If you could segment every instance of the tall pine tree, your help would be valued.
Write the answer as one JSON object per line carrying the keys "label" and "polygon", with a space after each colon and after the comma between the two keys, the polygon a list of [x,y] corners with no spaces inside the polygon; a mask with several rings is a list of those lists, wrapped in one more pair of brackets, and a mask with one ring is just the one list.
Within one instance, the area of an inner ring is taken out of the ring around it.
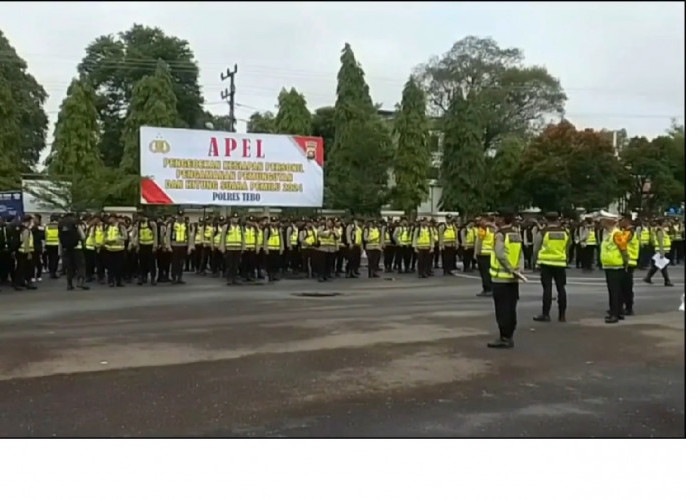
{"label": "tall pine tree", "polygon": [[124,195],[124,202],[131,204],[137,203],[139,199],[140,173],[140,162],[139,131],[141,126],[166,127],[174,127],[178,123],[177,100],[174,90],[172,77],[166,64],[160,60],[154,74],[143,78],[136,84],[130,101],[123,134],[124,151],[120,166],[122,173],[128,180],[129,184]]}
{"label": "tall pine tree", "polygon": [[440,171],[440,182],[442,189],[440,205],[441,210],[458,212],[462,215],[475,215],[485,209],[484,189],[485,175],[484,158],[479,115],[467,102],[464,98],[461,91],[457,90],[453,94],[449,107],[443,118],[443,134],[444,132],[442,159]]}
{"label": "tall pine tree", "polygon": [[387,198],[388,171],[393,157],[393,147],[389,128],[380,119],[372,102],[362,69],[356,59],[350,46],[346,44],[341,55],[341,67],[338,74],[337,97],[334,109],[335,136],[327,164],[326,191],[326,199],[333,208],[344,209],[352,213],[371,215],[378,214]]}
{"label": "tall pine tree", "polygon": [[56,124],[50,153],[46,161],[48,179],[51,183],[47,190],[39,195],[40,198],[51,197],[43,201],[68,209],[81,210],[102,208],[108,198],[113,184],[105,181],[106,172],[100,153],[100,129],[96,105],[96,95],[93,86],[86,78],[73,80],[61,105]]}
{"label": "tall pine tree", "polygon": [[275,119],[275,132],[279,134],[300,135],[306,136],[311,135],[312,129],[312,113],[308,110],[305,97],[292,87],[288,92],[284,87],[278,97],[278,110]]}
{"label": "tall pine tree", "polygon": [[428,197],[428,176],[431,163],[431,156],[429,142],[429,121],[426,115],[426,99],[423,91],[416,82],[414,77],[410,77],[403,89],[402,100],[396,116],[394,132],[397,137],[397,148],[393,165],[393,172],[395,184],[392,191],[394,207],[407,213],[411,213]]}

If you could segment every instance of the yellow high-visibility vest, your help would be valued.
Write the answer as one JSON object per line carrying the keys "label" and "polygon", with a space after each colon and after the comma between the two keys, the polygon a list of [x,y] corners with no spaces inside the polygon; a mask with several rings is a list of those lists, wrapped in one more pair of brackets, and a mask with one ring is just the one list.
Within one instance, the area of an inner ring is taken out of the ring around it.
{"label": "yellow high-visibility vest", "polygon": [[174,222],[171,234],[171,240],[177,243],[183,243],[187,242],[187,235],[188,229],[186,223],[178,222]]}
{"label": "yellow high-visibility vest", "polygon": [[[243,238],[241,228],[238,224],[229,226],[226,234],[225,243],[226,246],[237,247],[242,247]],[[219,238],[221,237],[219,234]]]}
{"label": "yellow high-visibility vest", "polygon": [[605,240],[601,242],[601,261],[602,267],[610,269],[621,268],[624,266],[624,260],[620,251],[614,240],[615,236],[621,232],[619,229],[614,229]]}
{"label": "yellow high-visibility vest", "polygon": [[456,241],[456,232],[454,226],[450,225],[446,226],[443,232],[443,242],[446,243],[451,243]]}
{"label": "yellow high-visibility vest", "polygon": [[270,228],[269,232],[267,244],[269,250],[280,250],[281,246],[281,241],[280,236],[279,229],[275,228]]}
{"label": "yellow high-visibility vest", "polygon": [[546,231],[543,237],[542,246],[537,255],[537,265],[542,265],[558,267],[566,267],[567,263],[567,246],[569,237],[567,233],[563,231]]}
{"label": "yellow high-visibility vest", "polygon": [[416,244],[418,249],[427,249],[431,248],[432,244],[432,233],[429,228],[419,228],[418,231],[417,241]]}
{"label": "yellow high-visibility vest", "polygon": [[155,239],[153,231],[152,231],[149,223],[145,223],[141,222],[139,228],[139,244],[148,245],[153,244]]}
{"label": "yellow high-visibility vest", "polygon": [[58,225],[54,223],[50,223],[52,224],[47,225],[45,229],[45,246],[59,246],[59,232]]}
{"label": "yellow high-visibility vest", "polygon": [[489,255],[492,253],[494,246],[494,233],[487,227],[484,231],[482,240],[481,249],[481,255]]}
{"label": "yellow high-visibility vest", "polygon": [[[522,240],[519,233],[506,233],[504,236],[504,241],[506,260],[512,269],[517,270],[518,268],[522,251]],[[514,279],[515,277],[512,273],[504,268],[496,257],[495,252],[491,252],[490,261],[490,268],[489,272],[491,277],[497,279]]]}

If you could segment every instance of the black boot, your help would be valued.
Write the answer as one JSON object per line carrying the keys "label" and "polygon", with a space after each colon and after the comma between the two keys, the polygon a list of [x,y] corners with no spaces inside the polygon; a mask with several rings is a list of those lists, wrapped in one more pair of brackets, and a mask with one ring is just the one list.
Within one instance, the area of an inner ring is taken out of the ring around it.
{"label": "black boot", "polygon": [[566,322],[566,316],[564,311],[560,311],[559,313],[558,320],[560,322]]}
{"label": "black boot", "polygon": [[541,315],[540,315],[533,317],[533,321],[542,322],[550,322],[551,320],[549,315],[545,315],[543,314]]}
{"label": "black boot", "polygon": [[488,343],[486,347],[493,348],[504,349],[513,348],[514,344],[513,340],[505,337],[500,337],[500,338]]}

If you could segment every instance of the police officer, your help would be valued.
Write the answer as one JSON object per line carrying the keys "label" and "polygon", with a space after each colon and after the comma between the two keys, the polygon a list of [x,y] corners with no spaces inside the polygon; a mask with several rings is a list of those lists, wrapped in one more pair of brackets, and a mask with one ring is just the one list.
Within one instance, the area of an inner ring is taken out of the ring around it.
{"label": "police officer", "polygon": [[617,323],[620,319],[624,319],[621,308],[625,270],[629,263],[629,259],[627,249],[627,241],[624,234],[619,228],[615,219],[609,218],[605,218],[600,221],[603,229],[603,236],[600,241],[600,255],[601,265],[605,273],[609,299],[609,308],[607,316],[605,318],[605,323]]}
{"label": "police officer", "polygon": [[167,250],[172,256],[172,284],[184,284],[183,277],[184,267],[189,254],[193,251],[194,244],[189,225],[184,216],[184,211],[179,210],[176,219],[167,226],[165,240]]}
{"label": "police officer", "polygon": [[263,251],[267,276],[269,282],[279,281],[279,274],[281,266],[281,260],[284,248],[284,242],[283,233],[279,225],[277,218],[272,217],[269,224],[263,230]]}
{"label": "police officer", "polygon": [[147,282],[150,273],[150,281],[152,286],[157,284],[156,273],[155,254],[158,244],[158,228],[156,222],[143,215],[139,215],[134,226],[130,240],[132,245],[138,256],[138,276],[137,285],[142,285]]}
{"label": "police officer", "polygon": [[621,228],[627,242],[628,262],[623,279],[622,296],[623,312],[624,316],[630,316],[634,314],[633,308],[634,300],[634,272],[637,267],[640,256],[640,246],[641,248],[640,236],[641,228],[634,226],[631,215],[626,214],[621,222]]}
{"label": "police officer", "polygon": [[540,277],[543,290],[542,305],[542,314],[534,317],[533,321],[550,322],[550,311],[552,303],[552,280],[557,288],[558,318],[560,322],[566,322],[565,315],[567,305],[566,282],[566,272],[568,251],[571,244],[570,236],[560,224],[558,213],[545,213],[546,226],[534,236],[534,246],[533,250],[536,260],[536,265],[540,270]]}
{"label": "police officer", "polygon": [[85,257],[84,252],[86,237],[85,233],[74,214],[69,212],[61,219],[58,226],[59,232],[60,245],[62,252],[61,257],[66,276],[67,286],[68,291],[74,290],[73,280],[77,278],[77,285],[79,289],[88,290],[89,288],[85,283]]}
{"label": "police officer", "polygon": [[427,278],[429,275],[429,270],[431,265],[432,233],[428,225],[427,218],[421,219],[418,227],[413,230],[413,237],[412,246],[415,250],[417,263],[418,274],[419,278]]}
{"label": "police officer", "polygon": [[480,221],[475,244],[475,253],[478,267],[482,283],[482,291],[476,296],[483,297],[491,297],[492,291],[490,273],[490,261],[494,243],[494,236],[493,227],[490,219],[485,215]]}
{"label": "police officer", "polygon": [[57,275],[59,259],[59,218],[57,214],[52,214],[50,217],[50,221],[45,227],[44,231],[45,251],[47,255],[47,265],[49,274],[51,279],[57,279],[59,275]]}
{"label": "police officer", "polygon": [[496,319],[499,330],[499,338],[487,344],[488,348],[514,348],[513,336],[517,325],[517,303],[519,299],[519,282],[522,278],[522,272],[524,268],[524,259],[521,234],[513,226],[515,213],[510,210],[501,210],[497,222],[498,231],[494,234],[493,243],[493,250],[491,254],[489,272],[492,284],[492,292]]}
{"label": "police officer", "polygon": [[[670,253],[671,239],[668,227],[668,223],[660,220],[654,233],[655,254],[670,260]],[[652,284],[651,280],[657,271],[659,269],[652,260],[650,268],[646,276],[643,281],[648,284]],[[672,287],[673,285],[668,274],[668,264],[660,271],[664,279],[664,286]]]}

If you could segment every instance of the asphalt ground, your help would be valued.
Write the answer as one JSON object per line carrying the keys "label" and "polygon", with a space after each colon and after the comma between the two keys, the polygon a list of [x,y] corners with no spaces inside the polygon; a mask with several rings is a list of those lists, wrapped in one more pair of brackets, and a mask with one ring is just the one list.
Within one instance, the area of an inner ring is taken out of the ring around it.
{"label": "asphalt ground", "polygon": [[228,437],[685,437],[685,316],[678,309],[684,288],[684,267],[670,268],[675,288],[663,288],[660,275],[650,287],[637,274],[635,315],[613,326],[602,323],[608,300],[602,272],[568,271],[568,323],[534,323],[531,318],[540,311],[541,291],[537,276],[522,286],[515,350],[493,350],[485,348],[496,332],[492,299],[475,297],[481,286],[475,273],[425,279],[393,274],[393,279],[339,279],[327,284],[302,279],[226,288],[220,280],[189,275],[187,285],[129,286],[66,292],[64,281],[41,282],[37,291],[16,292],[6,288],[0,292],[0,436],[5,437],[163,437],[167,436]]}

